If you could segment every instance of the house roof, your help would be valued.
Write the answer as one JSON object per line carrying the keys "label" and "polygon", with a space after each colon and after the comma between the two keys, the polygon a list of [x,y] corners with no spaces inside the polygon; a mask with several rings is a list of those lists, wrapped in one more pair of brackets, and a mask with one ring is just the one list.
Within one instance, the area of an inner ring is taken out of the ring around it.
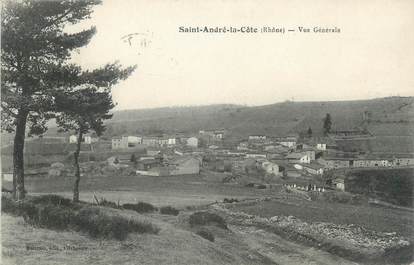
{"label": "house roof", "polygon": [[332,182],[334,184],[340,183],[344,184],[344,179],[340,178],[335,178],[337,179],[333,179]]}
{"label": "house roof", "polygon": [[324,168],[324,166],[320,164],[315,162],[311,162],[310,164],[302,164],[303,167],[309,168],[313,169],[318,170],[322,168]]}
{"label": "house roof", "polygon": [[286,156],[287,159],[299,159],[306,155],[305,153],[300,153],[294,152],[296,153],[291,153]]}
{"label": "house roof", "polygon": [[171,164],[181,164],[190,160],[198,160],[197,158],[190,156],[182,156],[178,157],[175,157],[169,160],[168,163]]}

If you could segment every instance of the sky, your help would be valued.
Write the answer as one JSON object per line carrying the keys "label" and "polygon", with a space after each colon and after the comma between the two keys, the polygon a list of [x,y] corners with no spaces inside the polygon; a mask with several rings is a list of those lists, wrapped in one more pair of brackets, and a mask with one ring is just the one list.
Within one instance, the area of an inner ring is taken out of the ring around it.
{"label": "sky", "polygon": [[[103,0],[103,4],[96,7],[90,19],[68,30],[74,31],[93,25],[97,26],[97,33],[88,45],[73,54],[72,60],[86,68],[92,69],[117,60],[124,66],[137,65],[136,71],[126,80],[113,87],[113,97],[118,109],[135,109],[176,106],[219,104],[223,103],[253,105],[264,105],[288,100],[305,101],[347,100],[394,96],[414,96],[414,39],[413,28],[414,1],[408,0],[356,0],[342,1],[338,0],[284,1],[212,0],[208,1],[182,0]],[[264,26],[284,27],[296,32],[258,34],[236,33],[232,34],[194,33],[179,33],[179,26],[190,27],[235,27],[250,26],[260,28]],[[297,27],[318,27],[339,28],[341,33],[299,33]]]}

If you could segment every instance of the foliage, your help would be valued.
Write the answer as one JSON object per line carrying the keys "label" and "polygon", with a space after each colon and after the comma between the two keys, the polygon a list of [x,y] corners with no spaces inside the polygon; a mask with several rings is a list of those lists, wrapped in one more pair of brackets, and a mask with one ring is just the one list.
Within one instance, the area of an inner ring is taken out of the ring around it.
{"label": "foliage", "polygon": [[98,198],[94,197],[97,205],[100,206],[112,208],[116,208],[115,209],[121,208],[118,201],[118,204],[114,202],[106,200],[106,199],[102,197],[101,199],[96,199]]}
{"label": "foliage", "polygon": [[36,196],[29,199],[28,201],[35,204],[51,204],[55,206],[57,206],[74,207],[74,206],[73,202],[69,199],[62,197],[58,195],[51,194],[47,194],[47,195]]}
{"label": "foliage", "polygon": [[227,229],[227,226],[225,220],[220,216],[214,213],[207,212],[205,211],[199,211],[201,212],[196,212],[189,216],[189,223],[191,226],[202,225],[213,225],[223,229]]}
{"label": "foliage", "polygon": [[26,222],[32,225],[49,229],[62,230],[72,229],[87,233],[92,237],[107,238],[112,238],[120,240],[124,240],[129,233],[150,233],[154,234],[158,233],[159,229],[150,223],[145,221],[132,220],[113,213],[110,214],[100,208],[88,206],[87,204],[74,204],[69,200],[53,195],[41,196],[25,201],[17,202],[7,197],[2,196],[2,212],[23,217]]}
{"label": "foliage", "polygon": [[[2,3],[1,30],[1,86],[2,130],[15,133],[13,158],[15,178],[13,182],[15,196],[19,199],[23,199],[25,195],[24,184],[24,160],[23,153],[27,127],[29,136],[43,134],[47,129],[47,121],[53,117],[62,110],[62,97],[69,97],[73,99],[84,92],[79,92],[78,88],[97,89],[108,89],[120,79],[124,79],[133,71],[134,67],[123,69],[116,63],[106,65],[102,68],[84,72],[79,66],[68,63],[72,52],[89,43],[96,31],[95,26],[72,34],[65,31],[65,26],[76,24],[85,19],[89,18],[94,6],[102,2],[98,0],[74,1],[61,0],[49,1],[39,1],[31,0],[17,1],[7,0]],[[68,125],[71,115],[58,116],[58,125]],[[88,117],[89,124],[93,120],[93,124],[100,129],[103,127],[99,120]],[[84,105],[79,109],[85,111]],[[58,105],[61,110],[56,110]]]}
{"label": "foliage", "polygon": [[130,232],[143,233],[151,233],[156,234],[160,230],[148,222],[142,222],[124,218],[124,217],[117,215],[109,215],[104,213],[101,209],[92,207],[84,207],[78,214],[76,220],[76,224],[78,229],[86,232],[92,237],[110,238],[114,238],[120,240],[124,240]]}
{"label": "foliage", "polygon": [[215,239],[213,233],[209,232],[211,231],[204,230],[200,230],[195,233],[205,239],[210,240],[208,241],[214,242]]}
{"label": "foliage", "polygon": [[[76,176],[74,190],[73,201],[79,201],[79,182],[80,178],[79,159],[82,135],[92,130],[100,137],[105,128],[103,121],[109,119],[113,116],[108,112],[115,106],[112,101],[112,96],[110,92],[110,87],[103,88],[99,88],[95,86],[87,86],[70,92],[63,90],[55,92],[56,111],[58,112],[56,116],[56,122],[61,131],[67,131],[74,130],[78,135],[78,142],[74,157],[76,169],[75,176]],[[107,70],[113,72],[97,72],[87,73],[88,78],[93,78],[95,82],[108,86],[116,83],[118,79],[124,79],[133,71],[133,67],[127,70],[119,70],[117,66],[113,66],[112,69]]]}
{"label": "foliage", "polygon": [[177,216],[179,214],[179,210],[171,206],[165,206],[160,208],[160,212],[161,214],[172,215]]}
{"label": "foliage", "polygon": [[329,192],[326,192],[322,193],[322,199],[329,202],[343,203],[352,204],[361,204],[365,202],[365,198],[361,195],[357,195],[345,192],[338,192],[333,191]]}
{"label": "foliage", "polygon": [[97,0],[81,1],[33,1],[27,0],[25,1],[5,1],[2,7],[1,35],[2,43],[1,47],[2,79],[2,120],[4,121],[2,129],[13,131],[20,114],[26,114],[29,125],[29,134],[42,134],[46,129],[46,121],[53,116],[53,90],[64,85],[73,86],[80,71],[79,67],[69,64],[65,64],[66,60],[70,59],[71,52],[87,44],[96,31],[94,27],[75,33],[70,34],[64,31],[64,25],[75,24],[89,17],[93,7],[101,2]]}
{"label": "foliage", "polygon": [[348,173],[345,181],[346,189],[351,192],[375,197],[388,202],[404,206],[413,206],[414,198],[414,193],[413,189],[414,183],[413,176],[414,170],[410,168],[402,168],[404,169],[366,170],[353,171]]}
{"label": "foliage", "polygon": [[131,210],[135,211],[139,213],[146,213],[153,212],[157,210],[157,208],[151,204],[143,202],[139,202],[135,204],[126,203],[128,204],[123,204],[122,206],[124,209]]}
{"label": "foliage", "polygon": [[310,126],[307,131],[307,137],[311,138],[312,136],[312,132],[313,134],[312,129]]}
{"label": "foliage", "polygon": [[1,203],[1,212],[6,213],[13,215],[21,215],[21,207],[20,202],[17,202],[6,196],[2,196]]}
{"label": "foliage", "polygon": [[325,185],[331,186],[332,184],[333,179],[335,178],[334,173],[334,171],[330,170],[325,170],[323,173],[322,178]]}
{"label": "foliage", "polygon": [[26,220],[33,223],[34,225],[38,225],[45,228],[62,230],[63,229],[68,229],[75,219],[76,218],[75,211],[71,208],[66,207],[62,205],[55,205],[50,204],[46,205],[36,205],[37,210],[37,214],[29,216]]}
{"label": "foliage", "polygon": [[133,164],[137,164],[137,159],[135,154],[132,154],[130,158],[130,162],[135,163]]}
{"label": "foliage", "polygon": [[229,198],[224,198],[223,201],[224,203],[228,203],[239,202],[239,200],[235,198],[231,198],[227,199]]}
{"label": "foliage", "polygon": [[332,124],[331,116],[328,112],[323,120],[323,131],[324,135],[326,135],[330,132]]}

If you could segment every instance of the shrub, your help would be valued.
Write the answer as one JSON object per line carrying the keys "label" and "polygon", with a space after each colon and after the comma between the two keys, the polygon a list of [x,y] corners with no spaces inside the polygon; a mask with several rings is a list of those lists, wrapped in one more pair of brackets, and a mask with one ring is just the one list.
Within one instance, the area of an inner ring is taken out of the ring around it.
{"label": "shrub", "polygon": [[42,227],[53,229],[63,230],[64,229],[68,229],[73,222],[75,218],[75,212],[71,208],[67,208],[60,206],[47,205],[39,208],[37,212],[39,217],[32,219],[36,224]]}
{"label": "shrub", "polygon": [[211,213],[203,211],[204,212],[196,212],[189,216],[189,223],[191,226],[200,225],[212,225],[216,226],[220,228],[227,229],[227,226],[225,220],[220,216],[214,213]]}
{"label": "shrub", "polygon": [[[143,222],[127,219],[124,217],[114,214],[108,214],[97,207],[92,207],[79,204],[66,203],[69,201],[60,201],[61,198],[53,196],[40,196],[24,202],[16,202],[11,199],[3,197],[2,206],[2,211],[13,214],[23,216],[24,220],[29,224],[41,227],[60,230],[72,228],[78,231],[86,232],[93,237],[114,238],[120,240],[125,239],[130,232],[143,233],[158,233],[159,229],[148,222]],[[37,204],[33,203],[34,200]]]}
{"label": "shrub", "polygon": [[254,183],[249,183],[244,186],[246,187],[254,187]]}
{"label": "shrub", "polygon": [[120,240],[124,240],[130,232],[145,233],[151,233],[155,234],[158,233],[159,229],[148,222],[141,222],[125,218],[121,216],[117,215],[109,215],[104,213],[98,208],[87,207],[82,209],[78,214],[76,220],[76,224],[79,230],[86,232],[92,237],[113,238]]}
{"label": "shrub", "polygon": [[135,204],[128,204],[130,203],[124,204],[122,206],[123,208],[128,210],[132,210],[137,212],[140,213],[146,213],[153,212],[157,210],[157,208],[151,204],[143,202],[139,202]]}
{"label": "shrub", "polygon": [[35,204],[27,202],[25,203],[21,203],[20,206],[20,214],[18,215],[22,215],[25,221],[30,224],[34,225],[38,225],[39,223],[39,217],[38,210]]}
{"label": "shrub", "polygon": [[179,210],[173,207],[169,206],[164,206],[166,207],[161,207],[160,209],[160,213],[163,214],[172,215],[177,216],[179,214]]}
{"label": "shrub", "polygon": [[97,205],[105,207],[114,208],[116,209],[121,208],[119,204],[118,202],[118,204],[114,202],[107,200],[104,198],[99,199],[101,200],[96,199],[96,196],[95,199],[97,203]]}
{"label": "shrub", "polygon": [[19,203],[13,200],[13,199],[6,196],[2,196],[1,205],[1,212],[2,212],[14,215],[20,215],[20,211]]}
{"label": "shrub", "polygon": [[259,189],[266,189],[266,185],[262,184],[259,184],[259,186],[258,184],[256,188]]}
{"label": "shrub", "polygon": [[206,230],[200,230],[195,233],[205,239],[210,240],[208,241],[214,242],[215,239],[213,234],[210,232]]}
{"label": "shrub", "polygon": [[49,194],[47,195],[36,196],[29,199],[28,202],[35,204],[51,204],[57,206],[62,206],[74,208],[74,203],[69,199],[62,197],[58,195]]}
{"label": "shrub", "polygon": [[231,198],[227,199],[229,198],[224,198],[223,202],[226,203],[240,202],[238,201],[240,200],[233,198]]}

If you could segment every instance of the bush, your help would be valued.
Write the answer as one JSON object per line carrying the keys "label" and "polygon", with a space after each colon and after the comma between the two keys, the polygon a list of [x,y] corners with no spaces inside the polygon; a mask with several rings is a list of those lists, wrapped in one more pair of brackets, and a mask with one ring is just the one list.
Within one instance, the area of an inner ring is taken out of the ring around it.
{"label": "bush", "polygon": [[74,204],[69,200],[60,198],[54,195],[48,195],[46,196],[41,196],[22,202],[17,202],[3,196],[2,201],[2,211],[16,215],[23,216],[24,220],[31,225],[52,229],[62,230],[72,228],[78,231],[87,232],[91,237],[114,238],[120,240],[125,239],[129,233],[133,232],[140,233],[158,233],[159,229],[146,221],[142,222],[130,219],[114,214],[108,214],[98,207],[92,207],[79,204]]}
{"label": "bush", "polygon": [[37,211],[38,216],[32,219],[32,222],[36,222],[34,224],[42,227],[61,230],[68,229],[71,224],[73,224],[76,215],[74,211],[70,208],[65,208],[61,206],[46,205],[46,206],[39,208]]}
{"label": "bush", "polygon": [[120,240],[124,240],[130,232],[145,233],[151,233],[156,234],[160,230],[148,222],[139,222],[134,220],[128,219],[118,215],[109,215],[104,213],[98,208],[87,207],[82,209],[78,214],[76,218],[76,224],[79,230],[86,232],[92,237],[113,238]]}
{"label": "bush", "polygon": [[13,215],[20,215],[21,211],[20,206],[19,208],[19,203],[13,200],[13,199],[6,196],[2,196],[1,205],[1,212],[7,213]]}
{"label": "bush", "polygon": [[50,203],[45,205],[39,204],[35,204],[28,201],[26,202],[15,203],[15,214],[22,216],[26,222],[32,225],[46,228],[63,230],[68,228],[73,221],[75,217],[75,213],[72,208],[60,205],[56,206]]}
{"label": "bush", "polygon": [[214,242],[215,239],[213,234],[210,232],[206,230],[200,230],[195,233],[205,239],[210,240],[208,241]]}
{"label": "bush", "polygon": [[179,214],[179,210],[173,207],[169,206],[164,206],[166,207],[161,207],[160,209],[160,213],[163,214],[172,215],[177,216]]}
{"label": "bush", "polygon": [[29,199],[28,202],[35,204],[41,204],[45,205],[46,204],[50,204],[56,206],[62,206],[67,207],[74,208],[75,204],[69,199],[62,197],[58,195],[49,194],[47,195],[36,196]]}
{"label": "bush", "polygon": [[224,198],[223,202],[226,203],[240,202],[238,201],[240,200],[233,198],[231,198],[227,199],[229,198]]}
{"label": "bush", "polygon": [[121,208],[119,204],[118,202],[118,204],[114,202],[106,200],[105,198],[102,198],[99,200],[95,198],[95,199],[97,203],[97,205],[105,207],[114,208],[116,209]]}
{"label": "bush", "polygon": [[227,226],[225,220],[220,216],[214,213],[204,212],[196,212],[189,216],[189,223],[191,226],[200,225],[212,225],[216,226],[220,228],[227,229]]}
{"label": "bush", "polygon": [[262,184],[259,184],[259,186],[258,184],[256,188],[259,189],[266,189],[266,185]]}
{"label": "bush", "polygon": [[157,208],[151,204],[143,202],[139,202],[135,204],[128,204],[130,203],[124,204],[122,206],[123,208],[128,210],[132,210],[137,212],[140,213],[146,213],[153,212],[157,210]]}
{"label": "bush", "polygon": [[249,183],[244,186],[246,187],[254,187],[254,183]]}

